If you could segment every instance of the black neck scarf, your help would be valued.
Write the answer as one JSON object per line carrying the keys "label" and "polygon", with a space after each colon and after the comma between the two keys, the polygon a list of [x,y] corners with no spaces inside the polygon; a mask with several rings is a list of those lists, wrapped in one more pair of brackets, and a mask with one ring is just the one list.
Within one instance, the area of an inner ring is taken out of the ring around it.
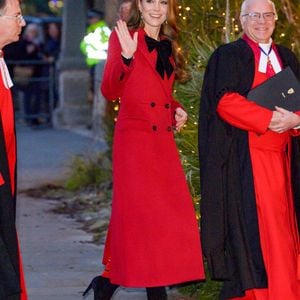
{"label": "black neck scarf", "polygon": [[156,49],[158,54],[157,57],[156,66],[156,70],[162,78],[163,80],[164,78],[164,73],[166,72],[168,79],[169,79],[174,69],[170,61],[170,57],[172,53],[172,46],[170,41],[166,39],[159,41],[149,37],[150,36],[145,35],[145,39],[149,52],[151,52],[155,49]]}

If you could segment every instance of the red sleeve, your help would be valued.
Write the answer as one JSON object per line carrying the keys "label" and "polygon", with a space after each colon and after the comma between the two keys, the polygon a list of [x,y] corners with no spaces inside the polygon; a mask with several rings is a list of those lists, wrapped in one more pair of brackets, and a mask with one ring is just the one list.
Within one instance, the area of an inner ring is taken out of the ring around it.
{"label": "red sleeve", "polygon": [[173,98],[172,99],[171,103],[172,111],[175,111],[177,107],[181,107],[184,111],[185,110],[181,104]]}
{"label": "red sleeve", "polygon": [[107,59],[104,70],[101,87],[101,91],[104,97],[108,100],[115,100],[119,98],[121,94],[127,74],[130,72],[134,65],[134,58],[129,65],[126,65],[123,60],[121,54],[121,47],[117,35],[114,30],[111,34],[109,41],[108,54]]}
{"label": "red sleeve", "polygon": [[4,184],[5,182],[3,177],[1,173],[0,174],[0,186]]}
{"label": "red sleeve", "polygon": [[253,131],[259,134],[262,134],[266,132],[270,123],[272,116],[273,112],[270,110],[260,106],[253,102],[248,100],[244,97],[237,93],[226,93],[221,99],[218,105],[217,110],[220,117],[225,121],[234,126],[247,131]]}

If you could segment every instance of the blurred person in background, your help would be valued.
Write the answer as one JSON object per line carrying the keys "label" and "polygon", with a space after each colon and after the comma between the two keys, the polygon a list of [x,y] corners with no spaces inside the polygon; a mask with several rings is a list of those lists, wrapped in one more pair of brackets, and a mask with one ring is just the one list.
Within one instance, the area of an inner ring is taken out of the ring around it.
{"label": "blurred person in background", "polygon": [[[28,61],[28,63],[14,68],[14,75],[16,82],[24,93],[24,114],[25,120],[28,125],[35,126],[40,124],[40,119],[37,117],[40,112],[40,107],[41,95],[40,84],[37,80],[42,74],[43,65],[38,62],[43,60],[43,56],[42,52],[44,39],[43,36],[42,29],[39,24],[31,23],[25,27],[24,31],[21,38],[19,46],[21,50],[20,57],[21,60]],[[32,61],[32,64],[29,62]]]}
{"label": "blurred person in background", "polygon": [[88,13],[87,26],[86,33],[83,39],[80,44],[81,52],[85,55],[86,59],[86,65],[92,68],[102,59],[106,59],[107,57],[108,41],[111,31],[108,26],[104,20],[104,16],[103,12],[95,10],[89,10]]}
{"label": "blurred person in background", "polygon": [[104,15],[102,11],[93,9],[88,11],[87,20],[87,26],[86,33],[82,40],[80,44],[80,49],[85,57],[86,63],[90,70],[90,79],[88,100],[91,105],[93,102],[95,90],[94,82],[95,74],[95,68],[98,63],[102,60],[106,60],[107,57],[108,41],[111,31],[104,19]]}
{"label": "blurred person in background", "polygon": [[57,60],[60,52],[61,40],[61,28],[59,24],[54,22],[52,22],[47,24],[45,41],[43,51],[44,56],[46,57],[49,62],[53,62]]}
{"label": "blurred person in background", "polygon": [[[43,96],[43,103],[46,107],[44,108],[49,115],[48,119],[48,123],[50,123],[51,115],[51,111],[50,104],[55,108],[58,100],[58,80],[56,64],[57,60],[58,60],[61,48],[61,28],[60,24],[53,22],[47,23],[46,31],[45,42],[43,50],[43,58],[47,64],[43,66],[42,76],[50,80],[42,84]],[[50,99],[51,95],[50,94],[50,89],[52,89],[52,95],[53,99]],[[50,103],[51,100],[54,103]]]}

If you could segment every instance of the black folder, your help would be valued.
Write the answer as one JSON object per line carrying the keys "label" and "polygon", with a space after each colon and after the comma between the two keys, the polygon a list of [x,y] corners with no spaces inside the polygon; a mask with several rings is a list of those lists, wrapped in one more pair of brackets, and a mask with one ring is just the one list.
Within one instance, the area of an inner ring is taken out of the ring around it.
{"label": "black folder", "polygon": [[275,106],[281,107],[293,112],[300,111],[300,82],[293,72],[289,66],[253,89],[249,92],[247,96],[248,100],[254,101],[258,104],[271,110],[275,110]]}

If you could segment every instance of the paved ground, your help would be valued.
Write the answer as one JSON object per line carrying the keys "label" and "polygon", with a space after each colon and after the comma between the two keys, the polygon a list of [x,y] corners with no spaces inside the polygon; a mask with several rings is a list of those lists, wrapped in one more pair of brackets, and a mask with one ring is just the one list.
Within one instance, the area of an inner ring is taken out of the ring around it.
{"label": "paved ground", "polygon": [[25,189],[31,187],[35,187],[45,183],[58,181],[66,176],[66,173],[71,160],[74,155],[83,154],[92,154],[99,150],[104,149],[105,145],[101,140],[97,142],[87,135],[87,131],[79,130],[75,131],[51,129],[52,128],[33,129],[22,126],[17,126],[18,146],[18,190]]}
{"label": "paved ground", "polygon": [[[23,127],[17,127],[19,163],[18,167],[19,173],[18,183],[20,192],[18,199],[18,226],[28,291],[30,300],[71,300],[82,299],[81,293],[92,278],[99,273],[101,267],[102,247],[91,243],[91,236],[80,229],[80,224],[67,216],[55,214],[51,212],[57,203],[49,200],[30,198],[20,191],[33,187],[37,187],[43,184],[56,182],[65,177],[68,164],[73,155],[85,153],[91,153],[104,147],[103,143],[94,141],[87,136],[66,130],[43,129],[35,130]],[[120,289],[113,298],[113,300],[146,300],[145,291],[141,289]],[[91,293],[87,300],[94,299]]]}

